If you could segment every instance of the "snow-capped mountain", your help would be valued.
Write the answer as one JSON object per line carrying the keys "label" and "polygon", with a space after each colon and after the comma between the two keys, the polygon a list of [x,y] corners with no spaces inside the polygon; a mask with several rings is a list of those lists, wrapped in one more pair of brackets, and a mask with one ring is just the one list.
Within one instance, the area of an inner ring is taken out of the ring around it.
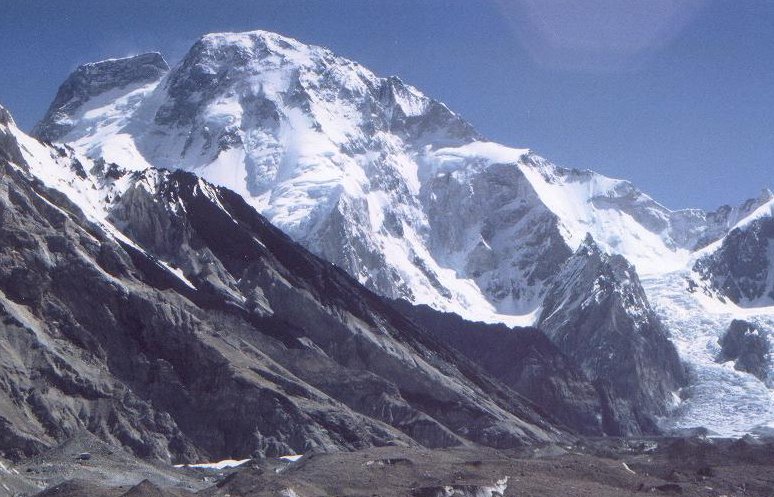
{"label": "snow-capped mountain", "polygon": [[444,106],[395,78],[381,78],[354,62],[274,33],[259,32],[207,35],[197,42],[180,64],[167,73],[162,57],[152,54],[85,65],[68,78],[36,133],[47,140],[67,142],[88,155],[135,168],[152,166],[187,169],[212,182],[237,191],[284,231],[382,294],[486,320],[531,321],[539,307],[545,284],[589,231],[604,248],[624,255],[643,273],[683,267],[692,250],[720,238],[733,224],[760,205],[760,201],[712,213],[695,210],[671,212],[627,183],[590,172],[562,169],[527,151],[483,141],[471,126]]}
{"label": "snow-capped mountain", "polygon": [[[78,153],[138,171],[151,166],[184,169],[237,192],[268,219],[313,252],[338,265],[363,284],[381,294],[456,313],[469,319],[533,325],[544,311],[544,300],[589,233],[602,252],[622,255],[640,275],[647,299],[630,312],[648,314],[652,303],[701,387],[715,392],[730,376],[716,373],[717,339],[741,309],[717,300],[716,284],[702,284],[707,291],[690,292],[696,281],[731,277],[693,272],[709,265],[696,261],[722,250],[736,229],[756,219],[770,217],[771,191],[734,207],[724,206],[713,212],[694,209],[671,211],[626,181],[555,165],[530,151],[488,142],[454,112],[397,78],[380,78],[355,62],[277,34],[257,31],[204,35],[180,62],[169,70],[157,53],[101,62],[80,67],[63,86],[35,133],[46,140],[69,143]],[[723,431],[722,416],[708,418],[690,414],[714,410],[699,392],[683,404],[682,427],[698,421]],[[774,315],[767,302],[749,297],[757,316]],[[755,394],[756,407],[774,412],[774,400]],[[745,378],[743,390],[765,392]],[[757,272],[755,277],[767,286],[770,273]]]}
{"label": "snow-capped mountain", "polygon": [[80,152],[132,168],[159,167],[182,168],[239,193],[280,228],[384,296],[404,298],[479,319],[530,323],[538,310],[546,283],[589,232],[606,249],[623,254],[642,272],[682,267],[695,246],[718,239],[727,227],[754,204],[726,213],[667,210],[629,184],[590,172],[562,169],[524,149],[515,149],[482,140],[472,127],[443,105],[396,78],[381,78],[354,62],[274,33],[206,34],[169,73],[157,53],[82,66],[66,81],[36,133],[46,140],[67,142]]}

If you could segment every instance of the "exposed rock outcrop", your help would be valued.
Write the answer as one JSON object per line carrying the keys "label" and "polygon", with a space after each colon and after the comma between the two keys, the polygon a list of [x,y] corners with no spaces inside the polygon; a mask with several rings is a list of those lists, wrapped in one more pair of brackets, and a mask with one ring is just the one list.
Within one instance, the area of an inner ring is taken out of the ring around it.
{"label": "exposed rock outcrop", "polygon": [[747,321],[734,319],[723,336],[719,340],[721,351],[717,361],[721,362],[734,361],[735,369],[749,373],[755,376],[770,385],[774,384],[773,373],[771,367],[771,333]]}
{"label": "exposed rock outcrop", "polygon": [[[752,221],[744,226],[734,229],[726,236],[718,249],[712,253],[698,260],[693,267],[707,287],[733,302],[745,307],[753,307],[774,304],[774,217],[762,217]],[[774,200],[769,207],[774,213]]]}
{"label": "exposed rock outcrop", "polygon": [[634,268],[620,255],[609,255],[603,252],[589,235],[581,246],[566,263],[546,297],[538,325],[558,348],[576,361],[584,372],[595,384],[603,397],[607,397],[605,431],[623,433],[651,433],[658,430],[653,417],[667,413],[677,390],[685,381],[685,372],[665,329],[651,309]]}

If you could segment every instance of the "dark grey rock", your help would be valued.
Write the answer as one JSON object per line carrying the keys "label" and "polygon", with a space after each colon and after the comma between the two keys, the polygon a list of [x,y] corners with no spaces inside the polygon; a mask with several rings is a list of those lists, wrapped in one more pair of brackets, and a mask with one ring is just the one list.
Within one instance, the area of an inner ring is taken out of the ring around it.
{"label": "dark grey rock", "polygon": [[602,401],[594,385],[586,376],[574,360],[563,353],[540,331],[534,328],[508,328],[507,326],[466,321],[454,314],[439,312],[427,306],[415,306],[405,301],[396,301],[395,305],[403,313],[444,342],[454,347],[479,365],[488,373],[541,407],[546,416],[553,418],[568,428],[585,435],[604,435]]}
{"label": "dark grey rock", "polygon": [[735,369],[752,374],[765,382],[770,383],[770,356],[771,350],[770,333],[747,321],[734,319],[725,333],[720,339],[721,352],[717,359],[718,362],[734,361]]}
{"label": "dark grey rock", "polygon": [[699,274],[702,281],[709,290],[714,291],[742,306],[769,305],[774,299],[774,288],[771,284],[770,272],[774,270],[774,261],[770,259],[770,247],[774,242],[774,218],[765,217],[753,221],[741,228],[734,229],[726,236],[721,245],[716,251],[698,260],[693,269]]}
{"label": "dark grey rock", "polygon": [[6,161],[21,165],[25,162],[18,144],[15,138],[10,131],[9,126],[15,126],[14,121],[9,111],[0,104],[0,160]]}
{"label": "dark grey rock", "polygon": [[561,350],[576,361],[587,376],[594,382],[603,398],[604,425],[606,432],[624,434],[652,433],[659,431],[653,418],[667,413],[674,394],[685,382],[685,372],[666,330],[651,308],[634,269],[621,255],[608,255],[600,249],[589,235],[560,272],[553,287],[548,291],[538,325]]}
{"label": "dark grey rock", "polygon": [[[148,170],[125,178],[132,185],[112,201],[110,219],[133,243],[118,241],[91,223],[64,194],[41,185],[3,159],[0,165],[0,348],[0,448],[8,458],[32,455],[86,430],[141,457],[184,462],[365,447],[392,443],[444,447],[476,442],[504,448],[568,438],[524,399],[483,373],[478,367],[419,328],[342,271],[308,252],[262,218],[238,194],[205,183],[189,173]],[[50,149],[64,165],[109,181],[126,174],[102,162],[76,168],[66,149]],[[164,265],[181,270],[184,281]]]}

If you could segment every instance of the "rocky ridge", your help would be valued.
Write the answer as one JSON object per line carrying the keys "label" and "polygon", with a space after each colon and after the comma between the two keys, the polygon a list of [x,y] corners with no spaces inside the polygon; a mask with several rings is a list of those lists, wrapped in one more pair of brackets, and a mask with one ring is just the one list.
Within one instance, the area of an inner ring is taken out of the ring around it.
{"label": "rocky ridge", "polygon": [[141,457],[183,462],[241,456],[262,456],[394,444],[440,447],[477,443],[514,446],[567,437],[539,414],[532,404],[485,375],[480,369],[418,328],[336,267],[314,256],[270,224],[235,193],[211,185],[189,173],[159,170],[127,171],[114,164],[80,157],[67,147],[49,147],[21,133],[4,111],[0,137],[2,145],[0,289],[3,315],[0,396],[0,437],[5,457],[18,458],[44,450],[84,429]]}
{"label": "rocky ridge", "polygon": [[554,286],[548,292],[537,324],[561,351],[576,361],[587,376],[597,387],[607,408],[602,411],[609,415],[603,422],[608,430],[620,433],[645,433],[657,431],[656,417],[665,415],[675,403],[676,392],[686,383],[686,374],[674,346],[670,341],[668,332],[651,308],[634,268],[621,255],[609,255],[602,251],[589,234],[584,242],[563,267]]}

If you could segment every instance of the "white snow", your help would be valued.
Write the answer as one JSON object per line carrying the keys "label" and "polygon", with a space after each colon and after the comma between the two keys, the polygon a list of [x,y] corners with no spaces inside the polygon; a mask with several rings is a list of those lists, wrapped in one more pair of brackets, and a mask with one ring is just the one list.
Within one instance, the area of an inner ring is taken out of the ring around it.
{"label": "white snow", "polygon": [[734,370],[732,363],[722,364],[714,362],[720,351],[718,341],[733,319],[743,319],[761,323],[770,329],[774,329],[774,307],[762,308],[741,308],[731,303],[723,303],[700,292],[692,293],[687,292],[686,277],[690,276],[690,271],[682,270],[673,273],[643,277],[642,282],[651,302],[670,331],[681,358],[688,366],[695,381],[688,387],[688,398],[680,404],[675,416],[665,421],[668,427],[680,428],[705,427],[723,436],[741,436],[760,425],[774,424],[774,392],[755,376]]}
{"label": "white snow", "polygon": [[204,463],[190,464],[185,464],[175,465],[175,467],[180,468],[184,467],[202,469],[220,470],[228,468],[232,468],[240,466],[251,460],[249,459],[237,460],[231,459],[227,459],[221,461]]}
{"label": "white snow", "polygon": [[564,229],[563,235],[572,249],[577,248],[589,232],[597,243],[607,252],[623,254],[635,267],[640,275],[667,272],[684,267],[690,258],[690,250],[671,248],[660,233],[653,232],[635,220],[627,210],[638,206],[621,202],[618,208],[598,208],[593,201],[598,198],[618,200],[620,190],[628,190],[628,183],[589,172],[578,174],[561,174],[556,168],[546,164],[542,167],[524,163],[519,166],[542,200],[559,218]]}
{"label": "white snow", "polygon": [[4,463],[0,461],[0,472],[2,472],[8,474],[19,474],[18,470],[12,467],[7,467]]}
{"label": "white snow", "polygon": [[524,156],[529,153],[529,149],[516,149],[492,142],[480,141],[476,141],[457,147],[449,148],[451,147],[441,148],[431,152],[437,161],[436,171],[446,171],[445,165],[450,164],[457,167],[466,165],[466,160],[475,159],[484,159],[492,163],[508,163],[517,164]]}
{"label": "white snow", "polygon": [[303,454],[299,455],[288,455],[280,456],[279,459],[291,462],[295,462],[299,460],[303,457]]}
{"label": "white snow", "polygon": [[195,285],[186,277],[181,269],[172,267],[171,265],[163,261],[156,259],[156,263],[157,262],[168,271],[173,274],[184,283],[189,287],[196,290]]}
{"label": "white snow", "polygon": [[756,209],[754,212],[737,223],[732,229],[741,228],[748,225],[752,222],[757,219],[774,217],[774,200],[773,198]]}

